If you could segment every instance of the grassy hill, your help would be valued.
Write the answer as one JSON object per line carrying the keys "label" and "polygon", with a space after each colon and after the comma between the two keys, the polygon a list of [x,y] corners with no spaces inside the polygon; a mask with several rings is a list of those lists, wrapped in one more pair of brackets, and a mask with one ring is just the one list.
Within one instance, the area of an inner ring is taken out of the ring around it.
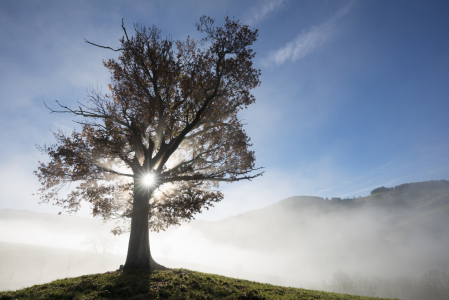
{"label": "grassy hill", "polygon": [[0,292],[0,300],[13,299],[144,299],[257,299],[344,299],[350,300],[363,299],[380,299],[378,298],[364,297],[295,288],[283,287],[203,273],[182,269],[176,270],[158,271],[151,273],[143,272],[123,273],[119,271],[63,279],[54,281],[50,283],[34,286],[13,292]]}

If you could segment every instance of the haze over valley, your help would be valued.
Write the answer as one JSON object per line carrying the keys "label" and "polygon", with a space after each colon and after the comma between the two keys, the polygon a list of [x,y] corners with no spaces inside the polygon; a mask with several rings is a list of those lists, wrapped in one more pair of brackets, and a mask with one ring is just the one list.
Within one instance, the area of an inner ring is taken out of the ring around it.
{"label": "haze over valley", "polygon": [[[373,194],[365,197],[348,199],[301,196],[290,197],[262,209],[251,211],[215,222],[199,220],[162,232],[150,234],[151,251],[156,260],[168,267],[184,268],[280,285],[319,289],[326,289],[338,292],[366,294],[373,296],[412,298],[404,293],[411,288],[401,290],[401,285],[394,280],[420,280],[428,271],[449,272],[449,261],[446,254],[449,250],[449,181],[429,181],[373,190]],[[2,257],[1,289],[8,289],[45,282],[58,278],[115,270],[124,262],[128,235],[116,237],[109,232],[114,226],[114,221],[104,224],[99,220],[75,216],[45,214],[26,211],[2,209],[0,213],[0,227],[5,228],[16,228],[13,235],[4,230],[0,234]],[[396,289],[384,290],[389,281]],[[366,287],[370,279],[371,291]],[[383,284],[373,285],[383,279]],[[43,237],[37,232],[46,232]],[[24,259],[14,259],[18,255]]]}

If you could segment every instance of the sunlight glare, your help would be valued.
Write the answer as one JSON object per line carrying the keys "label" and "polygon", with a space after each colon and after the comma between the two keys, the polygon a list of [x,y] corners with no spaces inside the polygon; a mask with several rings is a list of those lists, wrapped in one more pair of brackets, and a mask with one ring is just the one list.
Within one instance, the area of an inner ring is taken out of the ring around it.
{"label": "sunlight glare", "polygon": [[153,184],[154,182],[154,176],[153,174],[149,174],[145,176],[144,181],[145,185],[149,186]]}

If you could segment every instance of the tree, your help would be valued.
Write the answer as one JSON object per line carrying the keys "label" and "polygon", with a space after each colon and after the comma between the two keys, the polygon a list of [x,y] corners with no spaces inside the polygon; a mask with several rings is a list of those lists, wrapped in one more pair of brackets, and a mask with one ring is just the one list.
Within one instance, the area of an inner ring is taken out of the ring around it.
{"label": "tree", "polygon": [[[117,49],[86,42],[95,46],[120,52],[119,58],[102,62],[111,73],[110,94],[103,95],[99,90],[90,90],[86,103],[80,103],[75,109],[56,102],[59,106],[58,111],[49,107],[52,113],[67,113],[80,118],[81,130],[67,134],[60,131],[53,132],[57,143],[38,147],[42,153],[50,155],[49,162],[40,162],[36,174],[41,184],[38,193],[42,202],[58,205],[69,213],[77,212],[83,199],[92,205],[92,214],[106,219],[125,218],[131,219],[129,247],[124,269],[153,269],[164,268],[152,260],[149,245],[148,229],[159,231],[192,219],[195,214],[223,199],[222,193],[217,190],[218,183],[252,179],[261,175],[255,167],[255,153],[249,150],[250,142],[237,113],[256,101],[250,90],[259,85],[260,70],[254,69],[252,61],[256,53],[250,47],[258,36],[257,30],[226,17],[224,26],[215,28],[213,19],[203,16],[195,27],[206,36],[200,42],[188,37],[184,41],[161,37],[160,32],[155,26],[148,28],[134,24],[135,35],[129,37],[122,21],[124,36],[120,39],[121,47]],[[119,234],[125,230],[118,226],[112,233]],[[62,189],[72,183],[74,187],[66,192]]]}
{"label": "tree", "polygon": [[103,260],[110,252],[110,250],[114,248],[115,244],[114,242],[110,237],[101,235],[97,235],[91,236],[85,239],[81,244],[85,246],[91,251],[97,255],[99,255]]}
{"label": "tree", "polygon": [[388,188],[383,186],[378,188],[377,188],[373,190],[372,190],[370,194],[372,195],[377,193],[384,192],[394,191],[396,189],[394,188]]}

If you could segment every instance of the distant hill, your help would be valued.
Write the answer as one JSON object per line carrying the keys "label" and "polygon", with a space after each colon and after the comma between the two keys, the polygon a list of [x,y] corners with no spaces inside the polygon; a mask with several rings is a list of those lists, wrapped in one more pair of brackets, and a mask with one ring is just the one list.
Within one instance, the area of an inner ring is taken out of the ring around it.
{"label": "distant hill", "polygon": [[343,258],[349,261],[358,259],[365,256],[372,256],[374,266],[375,252],[385,262],[389,261],[406,266],[411,262],[425,270],[431,267],[449,269],[449,261],[443,253],[449,253],[449,182],[445,180],[404,184],[391,190],[378,192],[366,197],[347,199],[334,198],[330,200],[309,196],[296,196],[285,199],[264,208],[248,212],[216,222],[212,222],[206,225],[200,224],[192,225],[209,239],[215,242],[242,248],[272,253],[304,252],[316,256],[323,260],[338,260]]}
{"label": "distant hill", "polygon": [[39,213],[32,211],[26,210],[4,209],[0,209],[0,221],[36,222],[43,226],[62,231],[83,230],[92,231],[92,229],[97,230],[102,227],[102,221],[99,219],[88,218],[75,215],[57,214],[43,213]]}
{"label": "distant hill", "polygon": [[26,210],[0,209],[0,228],[3,228],[0,232],[0,241],[15,243],[20,243],[76,249],[85,249],[81,244],[85,242],[86,238],[91,238],[95,236],[106,235],[112,239],[117,240],[110,232],[116,226],[114,222],[104,224],[101,219],[88,218],[74,215],[62,215],[35,212]]}
{"label": "distant hill", "polygon": [[371,195],[381,192],[388,192],[392,191],[403,192],[409,192],[418,191],[420,192],[434,190],[449,189],[449,181],[445,180],[440,180],[438,181],[434,180],[431,181],[408,183],[403,184],[393,187],[386,187],[382,186],[371,191]]}

